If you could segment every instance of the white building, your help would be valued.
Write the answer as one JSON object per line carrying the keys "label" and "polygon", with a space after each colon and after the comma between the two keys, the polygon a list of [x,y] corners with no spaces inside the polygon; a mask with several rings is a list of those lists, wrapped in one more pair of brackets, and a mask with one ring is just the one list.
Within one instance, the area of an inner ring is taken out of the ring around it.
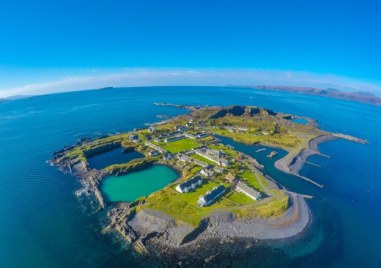
{"label": "white building", "polygon": [[228,160],[223,158],[223,154],[221,151],[217,150],[210,149],[206,148],[203,149],[199,149],[195,150],[195,153],[217,164],[221,166],[227,166],[229,165],[229,161]]}
{"label": "white building", "polygon": [[183,183],[176,186],[176,190],[180,193],[186,193],[192,190],[193,190],[201,185],[202,185],[202,178],[199,176],[195,176]]}
{"label": "white building", "polygon": [[203,168],[200,172],[200,174],[206,177],[210,177],[213,176],[214,172],[215,171],[211,168]]}
{"label": "white building", "polygon": [[217,187],[214,187],[212,191],[208,191],[205,196],[201,195],[199,198],[197,204],[200,207],[207,206],[213,203],[214,202],[223,195],[226,190],[224,186],[222,185],[221,185]]}
{"label": "white building", "polygon": [[236,186],[236,190],[243,193],[247,196],[254,200],[258,200],[262,197],[260,192],[258,192],[252,188],[250,187],[246,184],[240,181],[239,181]]}

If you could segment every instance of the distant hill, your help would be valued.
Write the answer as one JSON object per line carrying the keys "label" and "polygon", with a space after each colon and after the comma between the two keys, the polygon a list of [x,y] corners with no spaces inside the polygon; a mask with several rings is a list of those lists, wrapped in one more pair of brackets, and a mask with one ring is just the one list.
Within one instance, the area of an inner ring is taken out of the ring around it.
{"label": "distant hill", "polygon": [[277,114],[276,113],[269,109],[255,107],[235,106],[228,106],[230,107],[226,107],[218,109],[214,114],[210,115],[210,118],[215,119],[227,116],[238,116],[251,117],[258,114],[267,115],[271,115],[275,116]]}
{"label": "distant hill", "polygon": [[12,96],[4,98],[0,98],[0,103],[3,102],[11,100],[23,99],[26,98],[33,97],[33,95],[15,95],[13,96]]}
{"label": "distant hill", "polygon": [[270,90],[283,91],[300,93],[313,95],[329,97],[339,99],[354,101],[370,104],[374,105],[381,106],[381,98],[374,95],[374,94],[367,92],[346,92],[331,88],[323,89],[320,88],[306,87],[280,86],[264,85],[253,86],[252,88],[263,90]]}

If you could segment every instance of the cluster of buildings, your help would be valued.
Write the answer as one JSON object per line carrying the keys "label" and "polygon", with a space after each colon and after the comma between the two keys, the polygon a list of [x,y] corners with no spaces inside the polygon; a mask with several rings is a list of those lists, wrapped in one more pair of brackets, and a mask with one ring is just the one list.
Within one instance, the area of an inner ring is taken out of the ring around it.
{"label": "cluster of buildings", "polygon": [[156,145],[148,141],[147,142],[146,140],[145,145],[159,152],[164,154],[168,152],[167,151],[159,146]]}
{"label": "cluster of buildings", "polygon": [[140,141],[139,136],[135,134],[131,134],[129,137],[129,140],[133,141],[135,143],[139,143]]}
{"label": "cluster of buildings", "polygon": [[242,127],[226,127],[224,128],[228,130],[228,131],[233,133],[234,132],[247,132],[248,130],[248,128]]}
{"label": "cluster of buildings", "polygon": [[215,187],[211,190],[213,191],[206,191],[208,192],[204,195],[200,195],[199,200],[198,198],[197,205],[200,207],[207,206],[211,204],[217,200],[225,193],[226,189],[223,185],[219,185],[218,187]]}
{"label": "cluster of buildings", "polygon": [[229,162],[225,157],[224,159],[224,155],[221,151],[207,148],[199,148],[201,149],[196,149],[195,152],[196,154],[201,156],[217,164],[217,165],[226,167],[229,166]]}
{"label": "cluster of buildings", "polygon": [[[230,165],[229,161],[224,153],[218,150],[211,149],[205,146],[206,147],[199,148],[183,153],[178,153],[176,156],[179,161],[187,164],[192,162],[202,167],[199,174],[177,185],[175,189],[181,194],[187,193],[193,191],[202,186],[204,179],[201,177],[211,178],[217,173],[225,173],[225,168]],[[162,135],[157,134],[145,141],[145,145],[153,149],[148,154],[155,157],[163,153],[163,159],[170,160],[174,155],[169,154],[166,150],[148,140],[153,140],[156,142],[171,142],[185,138],[196,139],[202,138],[208,135],[207,133],[203,132],[192,133],[186,132],[189,128],[188,126],[193,126],[191,121],[185,126],[177,126],[173,132]],[[225,178],[231,184],[233,189],[246,195],[254,200],[258,200],[262,197],[260,192],[258,192],[240,180],[231,173],[228,173]],[[197,205],[200,207],[209,206],[223,196],[223,194],[228,190],[222,185],[220,185],[215,187],[204,195],[200,195],[197,201]],[[227,127],[228,131],[235,132],[247,131],[247,128],[235,127]],[[202,160],[191,157],[195,154],[198,155],[216,164],[217,165],[210,165]],[[140,142],[139,136],[135,134],[131,134],[129,137],[130,140],[136,143]],[[156,133],[158,132],[156,128],[151,126],[148,130],[151,133]]]}
{"label": "cluster of buildings", "polygon": [[188,133],[184,133],[184,136],[191,139],[199,139],[207,136],[208,134],[204,132],[198,132],[194,134]]}
{"label": "cluster of buildings", "polygon": [[[205,195],[200,195],[196,204],[200,207],[208,206],[216,201],[225,193],[227,189],[222,185],[218,185],[220,186],[214,187],[211,191],[207,191]],[[234,189],[238,192],[240,192],[244,194],[250,198],[254,200],[258,200],[262,198],[261,193],[255,190],[251,187],[239,180],[233,175],[230,173],[226,176],[231,178],[228,180],[234,181],[235,185]],[[194,190],[199,187],[203,184],[203,179],[197,175],[186,181],[177,185],[175,190],[182,194],[187,193]]]}
{"label": "cluster of buildings", "polygon": [[195,176],[190,179],[176,186],[176,190],[180,193],[186,193],[197,188],[198,187],[202,185],[202,178],[199,176]]}

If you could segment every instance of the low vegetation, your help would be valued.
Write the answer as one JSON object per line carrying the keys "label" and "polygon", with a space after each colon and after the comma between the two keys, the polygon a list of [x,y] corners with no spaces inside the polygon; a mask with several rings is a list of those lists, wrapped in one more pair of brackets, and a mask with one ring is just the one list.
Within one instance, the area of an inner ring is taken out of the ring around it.
{"label": "low vegetation", "polygon": [[230,206],[234,206],[234,204],[225,199],[221,199],[209,206],[201,208],[197,207],[197,201],[200,195],[204,195],[209,190],[216,186],[221,185],[218,183],[213,181],[205,180],[202,186],[191,192],[181,194],[176,191],[174,185],[152,194],[146,199],[146,204],[139,206],[139,209],[148,208],[161,211],[177,219],[188,223],[194,226],[197,226],[203,217],[207,216],[212,210],[226,208]]}
{"label": "low vegetation", "polygon": [[165,142],[160,143],[160,146],[164,149],[171,153],[176,153],[184,151],[187,151],[201,146],[197,141],[192,139],[186,138],[187,139],[176,140],[178,141],[169,142],[165,143]]}
{"label": "low vegetation", "polygon": [[[250,161],[244,154],[238,152],[231,147],[215,142],[214,134],[228,137],[245,144],[255,144],[259,143],[272,146],[280,147],[289,151],[291,155],[308,146],[308,141],[322,133],[312,126],[296,124],[284,119],[284,115],[279,115],[269,110],[253,107],[237,107],[223,109],[214,107],[205,108],[196,111],[191,115],[180,117],[156,126],[152,133],[146,129],[137,130],[132,132],[105,137],[77,146],[66,152],[65,157],[72,160],[87,161],[85,158],[116,146],[120,146],[141,152],[146,157],[132,160],[128,163],[108,166],[104,170],[109,173],[119,175],[144,168],[158,162],[174,167],[182,172],[182,181],[199,174],[201,168],[196,161],[182,160],[186,163],[178,160],[178,153],[188,152],[191,157],[216,167],[216,163],[202,156],[189,152],[193,149],[203,146],[222,152],[224,159],[229,160],[229,165],[217,171],[208,179],[203,179],[204,183],[193,191],[186,193],[179,193],[175,190],[176,184],[172,184],[163,189],[151,194],[146,198],[140,198],[146,202],[135,207],[137,211],[147,208],[161,211],[181,221],[197,226],[203,218],[215,210],[224,210],[234,212],[238,217],[253,218],[264,218],[281,216],[289,206],[289,196],[281,190],[268,190],[269,181],[260,173],[253,170],[254,160]],[[249,186],[260,192],[265,196],[262,200],[256,201],[244,194],[236,191],[232,182],[227,182],[226,177],[227,173],[231,173]],[[222,184],[228,189],[225,194],[214,203],[205,207],[198,207],[197,202],[200,196],[205,194],[209,189]],[[170,142],[162,142],[169,136],[184,134],[180,132],[187,132],[193,134],[206,133],[205,137],[198,139],[184,138]],[[161,153],[154,157],[149,156],[153,149],[145,144],[145,141],[150,141],[173,155],[171,159],[164,157]],[[130,141],[129,137],[131,133],[138,136],[139,140]],[[178,126],[183,126],[183,130],[179,130]],[[188,119],[192,118],[193,123]]]}
{"label": "low vegetation", "polygon": [[197,154],[193,154],[191,157],[197,160],[199,160],[213,166],[217,164],[216,163],[204,157]]}

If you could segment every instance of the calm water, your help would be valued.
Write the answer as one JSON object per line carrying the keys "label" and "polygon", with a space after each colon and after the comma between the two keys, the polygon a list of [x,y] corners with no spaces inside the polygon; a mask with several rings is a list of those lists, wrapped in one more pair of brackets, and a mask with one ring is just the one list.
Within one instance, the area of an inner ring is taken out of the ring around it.
{"label": "calm water", "polygon": [[170,183],[177,179],[179,176],[176,171],[169,167],[161,165],[154,165],[152,167],[120,176],[112,176],[105,178],[102,184],[101,189],[105,195],[107,200],[112,202],[123,201],[133,201],[142,196],[147,196],[151,193],[163,188]]}
{"label": "calm water", "polygon": [[88,159],[89,166],[92,168],[98,169],[99,170],[109,166],[115,164],[127,163],[135,159],[143,157],[144,156],[140,153],[136,151],[127,152],[123,152],[123,148],[118,148],[111,151],[97,155]]}
{"label": "calm water", "polygon": [[[0,223],[0,267],[128,267],[132,266],[139,267],[146,264],[128,250],[121,250],[118,244],[111,242],[111,238],[100,235],[98,215],[86,215],[83,211],[83,203],[77,200],[74,193],[80,186],[74,177],[60,172],[46,163],[53,152],[84,137],[96,137],[111,133],[126,131],[158,121],[157,115],[176,115],[184,112],[173,108],[153,106],[154,101],[187,104],[229,105],[234,104],[257,105],[288,113],[315,118],[323,129],[351,134],[369,140],[372,145],[363,145],[340,140],[327,143],[320,146],[322,153],[332,156],[330,159],[314,156],[309,160],[322,166],[322,168],[306,165],[302,170],[303,174],[325,185],[322,190],[280,172],[271,174],[292,190],[315,195],[315,199],[309,202],[315,219],[314,224],[301,240],[285,241],[271,245],[283,250],[289,258],[277,259],[279,265],[286,261],[290,265],[325,267],[380,267],[381,261],[381,108],[343,101],[289,93],[258,91],[250,89],[193,87],[153,87],[81,92],[51,95],[0,103],[0,212],[2,216]],[[271,259],[271,255],[264,255],[260,264],[266,264],[266,259]],[[249,263],[253,266],[257,265],[254,257]],[[269,162],[268,169],[273,170]]]}
{"label": "calm water", "polygon": [[298,118],[290,120],[292,121],[299,124],[306,124],[309,122],[305,119],[301,118]]}

